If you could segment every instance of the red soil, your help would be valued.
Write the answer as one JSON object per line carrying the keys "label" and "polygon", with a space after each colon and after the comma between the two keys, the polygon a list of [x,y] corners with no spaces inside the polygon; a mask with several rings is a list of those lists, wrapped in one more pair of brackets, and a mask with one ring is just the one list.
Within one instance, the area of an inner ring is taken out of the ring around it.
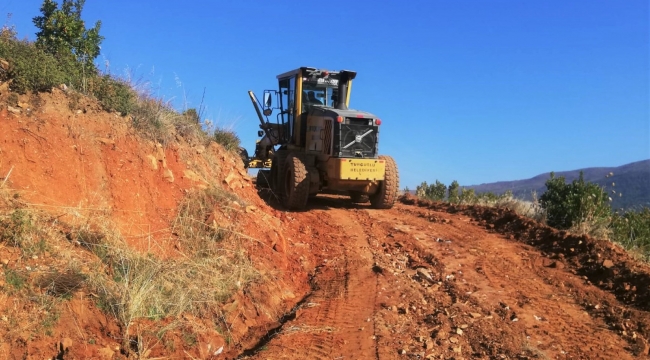
{"label": "red soil", "polygon": [[[186,192],[213,182],[234,193],[242,200],[239,211],[229,218],[216,212],[210,220],[237,223],[246,252],[262,275],[260,279],[233,295],[223,306],[224,319],[229,329],[227,336],[217,332],[213,322],[184,315],[181,327],[168,332],[162,342],[151,336],[149,351],[139,357],[299,359],[391,359],[396,358],[481,359],[627,359],[648,357],[650,333],[650,267],[636,261],[611,243],[559,232],[504,210],[422,203],[408,197],[390,210],[374,210],[339,196],[318,196],[305,212],[284,212],[267,191],[257,192],[238,159],[219,146],[189,143],[180,137],[173,145],[163,147],[135,136],[127,118],[101,112],[91,103],[83,105],[80,112],[69,110],[66,95],[56,91],[35,100],[27,95],[18,99],[25,104],[18,115],[3,108],[0,112],[0,182],[28,208],[44,211],[52,219],[71,224],[98,218],[110,220],[133,249],[163,257],[177,257],[180,249],[169,227]],[[135,353],[123,348],[122,330],[116,320],[98,309],[93,296],[80,291],[62,305],[61,313],[49,333],[35,333],[32,327],[46,316],[34,301],[13,295],[6,283],[0,281],[0,358],[124,358]],[[24,258],[16,248],[0,243],[0,259],[5,270],[55,268],[62,263],[53,249],[40,258]],[[164,326],[174,319],[139,321],[133,329]],[[76,250],[82,262],[91,263],[94,255]],[[76,249],[73,243],[55,243],[61,249]],[[197,334],[193,342],[183,338],[189,332]]]}

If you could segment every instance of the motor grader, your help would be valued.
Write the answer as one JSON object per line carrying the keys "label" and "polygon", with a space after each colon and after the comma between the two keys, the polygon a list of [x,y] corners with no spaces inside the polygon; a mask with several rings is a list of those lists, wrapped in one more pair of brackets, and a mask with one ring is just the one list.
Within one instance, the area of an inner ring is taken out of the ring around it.
{"label": "motor grader", "polygon": [[[269,187],[279,198],[286,209],[297,210],[305,208],[310,198],[322,192],[347,193],[353,202],[369,202],[373,208],[387,209],[393,206],[398,194],[399,178],[397,166],[392,157],[378,154],[380,118],[370,113],[349,108],[351,86],[357,72],[347,70],[333,71],[308,67],[302,67],[277,76],[279,84],[278,90],[265,90],[261,104],[252,91],[248,92],[261,124],[254,156],[242,155],[247,166],[260,169],[257,176],[258,187]],[[276,109],[275,121],[268,120]]]}

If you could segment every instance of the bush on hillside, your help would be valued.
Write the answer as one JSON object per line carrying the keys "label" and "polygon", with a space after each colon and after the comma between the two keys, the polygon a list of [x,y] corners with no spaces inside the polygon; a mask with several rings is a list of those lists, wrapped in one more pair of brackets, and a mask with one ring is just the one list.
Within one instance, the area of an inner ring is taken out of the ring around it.
{"label": "bush on hillside", "polygon": [[455,203],[455,204],[459,203],[460,199],[459,194],[459,183],[455,180],[449,185],[448,190],[448,201],[451,203]]}
{"label": "bush on hillside", "polygon": [[49,91],[54,87],[67,82],[68,76],[59,62],[55,57],[37,48],[34,44],[27,41],[21,41],[11,38],[0,37],[0,57],[6,60],[9,63],[8,70],[0,72],[0,80],[5,81],[11,80],[10,90],[23,94],[29,91],[34,91],[38,92]]}
{"label": "bush on hillside", "polygon": [[238,151],[240,146],[240,140],[234,131],[221,128],[217,128],[215,131],[213,136],[215,141],[223,146],[226,150],[231,151]]}
{"label": "bush on hillside", "polygon": [[582,171],[578,179],[569,184],[565,183],[565,177],[558,177],[552,172],[546,183],[547,190],[540,198],[540,204],[546,212],[547,224],[558,229],[584,228],[589,234],[601,237],[606,234],[601,232],[607,228],[611,214],[609,199],[604,189],[596,184],[584,181]]}
{"label": "bush on hillside", "polygon": [[467,204],[469,205],[476,204],[478,200],[474,189],[467,189],[463,188],[460,194],[459,198],[459,202],[463,204]]}
{"label": "bush on hillside", "polygon": [[[5,26],[0,29],[0,57],[3,61],[0,67],[0,81],[9,83],[10,91],[22,94],[30,92],[48,92],[57,87],[68,88],[71,99],[71,110],[75,110],[81,95],[95,97],[106,111],[115,111],[124,116],[131,115],[134,127],[141,136],[166,145],[173,141],[178,136],[195,141],[204,142],[208,137],[235,152],[239,147],[239,139],[234,132],[223,129],[216,130],[205,123],[201,123],[200,114],[196,109],[188,109],[181,113],[175,110],[170,103],[136,90],[129,82],[106,74],[100,74],[91,60],[99,54],[92,49],[103,39],[98,34],[99,26],[89,30],[83,29],[83,22],[79,18],[83,2],[79,0],[65,0],[60,10],[55,2],[45,0],[42,7],[43,16],[33,19],[40,31],[36,42],[17,40],[14,28]],[[75,27],[75,34],[64,33],[67,26]]]}
{"label": "bush on hillside", "polygon": [[137,97],[134,90],[124,81],[113,78],[107,74],[102,76],[96,76],[90,79],[88,88],[101,104],[105,111],[116,111],[123,115],[130,114],[136,106]]}
{"label": "bush on hillside", "polygon": [[425,198],[436,201],[441,201],[445,199],[446,193],[446,186],[442,183],[440,181],[436,180],[435,184],[427,184],[426,181],[421,183],[420,185],[416,187],[416,196],[423,198]]}
{"label": "bush on hillside", "polygon": [[650,208],[647,207],[640,211],[628,211],[622,214],[616,213],[613,215],[610,227],[612,232],[611,236],[613,241],[620,243],[626,249],[641,255],[646,261],[650,261]]}

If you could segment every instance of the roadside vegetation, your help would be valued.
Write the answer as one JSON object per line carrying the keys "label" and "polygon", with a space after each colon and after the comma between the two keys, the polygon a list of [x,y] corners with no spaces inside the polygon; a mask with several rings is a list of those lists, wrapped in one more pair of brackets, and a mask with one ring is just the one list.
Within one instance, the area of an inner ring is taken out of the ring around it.
{"label": "roadside vegetation", "polygon": [[[142,356],[146,346],[139,321],[169,319],[163,328],[153,326],[151,337],[164,341],[164,332],[173,328],[182,314],[191,314],[200,319],[211,319],[217,329],[227,337],[222,305],[234,293],[260,278],[242,245],[243,240],[236,221],[246,203],[214,183],[188,193],[179,206],[179,212],[170,227],[181,257],[163,258],[131,249],[110,220],[101,213],[85,213],[79,209],[62,208],[61,212],[70,211],[75,223],[66,223],[57,217],[29,206],[7,184],[11,171],[0,176],[0,248],[3,252],[0,279],[0,290],[31,311],[29,319],[17,319],[13,313],[2,318],[7,324],[28,323],[35,333],[51,334],[66,303],[79,290],[91,295],[98,308],[115,318],[120,326],[123,347]],[[40,92],[64,91],[71,111],[78,111],[82,102],[96,101],[103,110],[128,118],[130,126],[138,136],[166,146],[179,141],[206,146],[215,141],[234,154],[239,152],[239,139],[233,131],[216,126],[211,121],[202,119],[202,107],[177,111],[170,102],[153,96],[149,91],[127,80],[99,70],[95,63],[103,38],[99,21],[87,29],[81,16],[85,0],[63,0],[60,6],[55,1],[43,0],[41,14],[32,19],[38,30],[35,41],[19,39],[14,27],[7,24],[0,29],[0,84],[3,88],[0,106],[20,111],[19,94],[37,97]],[[205,221],[214,213],[222,214],[233,221],[220,225]],[[44,258],[52,259],[52,265],[45,268],[30,265]],[[188,333],[189,339],[197,335]]]}
{"label": "roadside vegetation", "polygon": [[[63,0],[60,6],[54,1],[44,0],[40,9],[41,15],[34,17],[33,21],[38,30],[35,41],[20,39],[14,27],[6,23],[0,30],[0,82],[7,84],[11,92],[17,94],[34,94],[60,89],[68,94],[71,110],[76,110],[81,97],[96,99],[106,111],[129,117],[133,128],[142,136],[165,146],[175,141],[177,136],[184,137],[187,141],[204,142],[216,141],[236,153],[238,149],[232,144],[240,141],[232,131],[216,126],[211,121],[202,119],[203,106],[176,111],[170,102],[156,97],[147,89],[140,84],[134,84],[131,79],[124,79],[98,69],[94,61],[100,53],[100,47],[104,37],[100,35],[101,21],[96,22],[92,28],[87,28],[81,17],[85,0]],[[8,106],[17,107],[17,95],[8,99]]]}
{"label": "roadside vegetation", "polygon": [[[416,187],[415,194],[419,198],[455,204],[508,208],[519,214],[543,223],[560,230],[565,230],[578,235],[587,235],[600,239],[610,240],[621,245],[635,257],[645,261],[650,261],[650,209],[646,207],[639,210],[615,210],[610,206],[611,201],[606,188],[584,180],[582,175],[571,183],[566,183],[565,177],[557,177],[552,172],[546,183],[546,191],[538,197],[537,194],[532,194],[533,201],[527,201],[513,197],[511,191],[498,195],[490,192],[476,194],[474,190],[461,188],[455,180],[448,186],[437,180],[432,184],[422,183]],[[612,189],[611,194],[616,195],[616,190]]]}

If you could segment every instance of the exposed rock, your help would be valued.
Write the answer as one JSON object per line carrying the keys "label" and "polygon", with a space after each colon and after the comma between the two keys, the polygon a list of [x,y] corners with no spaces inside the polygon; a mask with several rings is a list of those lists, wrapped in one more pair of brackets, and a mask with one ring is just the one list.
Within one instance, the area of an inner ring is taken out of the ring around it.
{"label": "exposed rock", "polygon": [[164,150],[161,144],[160,143],[156,143],[155,145],[156,149],[155,158],[156,156],[157,161],[162,163],[162,167],[165,168],[167,168],[166,157]]}
{"label": "exposed rock", "polygon": [[418,276],[432,284],[435,282],[434,280],[429,273],[425,268],[419,268],[415,271],[417,271]]}
{"label": "exposed rock", "polygon": [[230,186],[233,181],[235,180],[236,176],[233,172],[230,172],[226,177],[224,180],[225,183]]}
{"label": "exposed rock", "polygon": [[73,345],[73,341],[69,338],[68,339],[67,337],[63,339],[60,344],[62,350],[66,351],[67,350]]}
{"label": "exposed rock", "polygon": [[609,269],[610,268],[614,266],[614,264],[611,260],[607,259],[608,260],[604,260],[602,264],[603,266],[604,267]]}
{"label": "exposed rock", "polygon": [[165,169],[163,172],[163,179],[164,179],[169,182],[172,183],[174,182],[174,176],[171,170],[169,169]]}
{"label": "exposed rock", "polygon": [[147,155],[147,158],[150,162],[151,167],[153,170],[157,170],[158,168],[158,162],[157,158],[153,155]]}
{"label": "exposed rock", "polygon": [[106,347],[99,349],[98,352],[102,359],[107,359],[105,360],[113,359],[114,355],[115,355],[115,351],[113,351],[110,347],[106,346]]}
{"label": "exposed rock", "polygon": [[101,142],[103,144],[115,144],[115,141],[111,139],[105,138],[97,138],[97,141]]}
{"label": "exposed rock", "polygon": [[11,106],[7,106],[7,110],[12,113],[16,114],[20,114],[21,112],[21,110],[17,108]]}

